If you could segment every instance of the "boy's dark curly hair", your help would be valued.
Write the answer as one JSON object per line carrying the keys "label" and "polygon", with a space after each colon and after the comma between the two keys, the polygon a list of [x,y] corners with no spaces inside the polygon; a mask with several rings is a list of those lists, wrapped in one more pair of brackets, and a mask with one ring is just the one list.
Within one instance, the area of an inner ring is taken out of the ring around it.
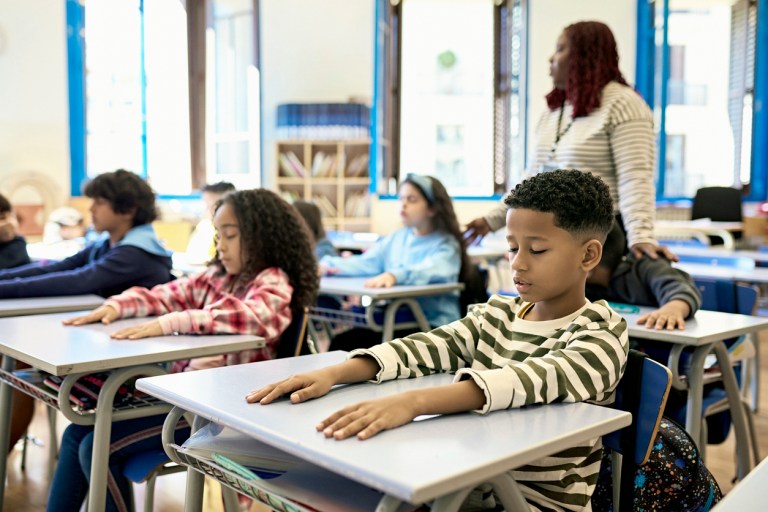
{"label": "boy's dark curly hair", "polygon": [[0,214],[3,214],[10,213],[12,210],[11,204],[7,198],[1,194],[0,195]]}
{"label": "boy's dark curly hair", "polygon": [[135,209],[132,222],[133,227],[150,223],[158,217],[155,201],[155,194],[149,185],[141,178],[132,172],[123,169],[119,169],[113,172],[105,173],[99,175],[86,183],[83,191],[85,196],[92,198],[102,198],[110,203],[115,213],[127,213]]}
{"label": "boy's dark curly hair", "polygon": [[575,170],[558,170],[551,172],[541,173],[523,181],[514,188],[504,200],[509,209],[525,209],[553,213],[556,226],[567,231],[577,238],[585,237],[597,238],[603,243],[614,222],[613,204],[608,186],[598,177],[592,174]]}
{"label": "boy's dark curly hair", "polygon": [[565,90],[554,88],[546,97],[550,110],[555,110],[561,107],[567,98],[573,106],[573,118],[585,117],[600,106],[602,91],[605,85],[612,81],[627,85],[618,65],[619,58],[615,39],[608,25],[595,21],[584,21],[569,25],[563,30],[569,42],[568,71]]}
{"label": "boy's dark curly hair", "polygon": [[[216,211],[224,204],[231,205],[239,222],[243,267],[242,278],[250,281],[263,270],[273,267],[281,268],[288,276],[294,290],[291,300],[291,307],[294,317],[315,302],[319,286],[317,265],[310,234],[303,219],[293,207],[275,193],[265,189],[254,189],[234,192],[223,197],[216,205]],[[212,262],[222,268],[217,252]]]}

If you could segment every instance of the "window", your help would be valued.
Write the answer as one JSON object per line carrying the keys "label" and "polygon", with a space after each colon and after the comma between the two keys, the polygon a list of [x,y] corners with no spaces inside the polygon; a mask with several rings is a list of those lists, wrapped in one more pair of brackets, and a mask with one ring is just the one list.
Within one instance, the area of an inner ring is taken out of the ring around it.
{"label": "window", "polygon": [[91,0],[87,3],[76,0],[67,0],[71,151],[72,157],[72,195],[79,195],[83,179],[120,168],[129,169],[146,178],[160,195],[187,195],[208,181],[229,180],[242,187],[258,185],[260,176],[259,111],[259,77],[256,64],[256,22],[257,0],[190,0],[185,3],[178,0]]}
{"label": "window", "polygon": [[489,197],[506,191],[508,182],[521,177],[524,159],[524,101],[522,97],[524,70],[524,1],[499,2],[492,0],[404,0],[400,2],[378,2],[374,144],[377,191],[382,194],[396,194],[399,176],[412,172],[434,175],[443,182],[452,196]]}
{"label": "window", "polygon": [[686,0],[660,0],[652,3],[640,0],[638,14],[638,89],[654,108],[656,126],[659,131],[659,173],[657,197],[670,199],[694,196],[697,189],[706,186],[731,186],[748,189],[753,198],[765,198],[765,179],[758,179],[759,187],[753,187],[756,175],[765,171],[753,164],[753,157],[764,150],[755,139],[755,127],[766,123],[753,112],[756,90],[755,78],[758,20],[757,2],[748,0],[713,0],[706,2],[693,2]]}

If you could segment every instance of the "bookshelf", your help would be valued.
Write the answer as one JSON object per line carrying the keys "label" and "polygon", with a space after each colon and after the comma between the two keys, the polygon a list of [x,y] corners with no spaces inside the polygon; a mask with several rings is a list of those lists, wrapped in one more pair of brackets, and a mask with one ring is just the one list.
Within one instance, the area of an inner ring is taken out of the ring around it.
{"label": "bookshelf", "polygon": [[370,139],[361,139],[332,141],[320,140],[305,140],[285,140],[277,142],[277,155],[278,159],[276,184],[280,194],[289,201],[300,199],[313,202],[318,205],[323,215],[323,222],[326,228],[342,231],[369,231],[371,225],[369,191],[370,182],[369,169]]}

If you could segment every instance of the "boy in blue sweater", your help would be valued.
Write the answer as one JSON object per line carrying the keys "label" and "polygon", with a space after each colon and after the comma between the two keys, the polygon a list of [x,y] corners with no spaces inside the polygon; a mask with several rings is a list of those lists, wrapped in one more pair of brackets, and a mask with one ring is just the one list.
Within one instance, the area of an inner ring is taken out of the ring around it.
{"label": "boy in blue sweater", "polygon": [[[106,297],[118,294],[133,286],[149,288],[171,280],[171,254],[163,248],[155,233],[151,223],[157,216],[154,193],[148,184],[132,172],[122,170],[98,175],[85,186],[84,194],[93,200],[90,209],[94,230],[103,233],[101,238],[78,253],[64,260],[45,264],[33,263],[12,269],[0,271],[0,298],[11,298],[74,295],[92,293]],[[16,391],[13,401],[11,434],[9,448],[14,446],[16,442],[27,429],[33,415],[33,398]]]}
{"label": "boy in blue sweater", "polygon": [[103,233],[103,237],[78,253],[62,261],[43,264],[34,263],[0,272],[0,298],[36,297],[85,294],[93,293],[106,297],[120,293],[132,286],[151,287],[171,280],[171,254],[161,245],[150,223],[157,217],[154,193],[146,182],[133,173],[123,170],[98,175],[85,186],[84,194],[93,200],[90,209],[94,230]]}

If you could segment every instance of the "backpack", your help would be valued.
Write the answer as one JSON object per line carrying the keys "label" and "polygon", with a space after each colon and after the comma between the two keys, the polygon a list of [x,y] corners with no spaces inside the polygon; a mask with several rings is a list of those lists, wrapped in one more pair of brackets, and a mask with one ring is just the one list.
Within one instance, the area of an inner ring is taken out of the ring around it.
{"label": "backpack", "polygon": [[[716,481],[704,464],[693,441],[685,430],[675,422],[665,417],[661,421],[648,463],[636,467],[634,482],[634,497],[632,511],[644,511],[706,512],[722,499],[722,493]],[[610,457],[609,453],[604,453],[598,480],[592,500],[593,511],[612,511],[612,475]],[[629,461],[625,457],[623,464]]]}

